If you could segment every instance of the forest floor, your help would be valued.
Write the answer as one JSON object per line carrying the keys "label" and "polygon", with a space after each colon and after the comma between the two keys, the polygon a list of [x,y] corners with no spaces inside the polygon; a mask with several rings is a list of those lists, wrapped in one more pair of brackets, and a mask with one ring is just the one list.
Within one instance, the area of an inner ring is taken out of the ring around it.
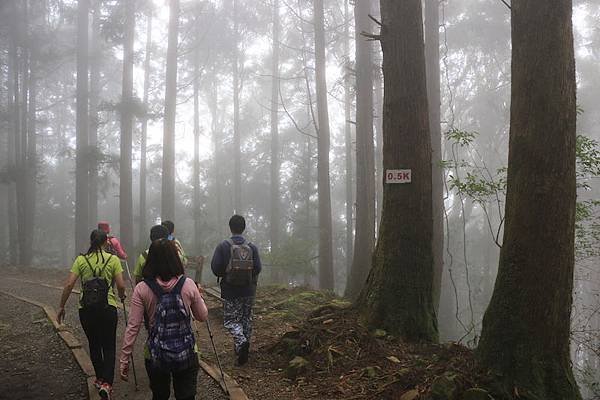
{"label": "forest floor", "polygon": [[[218,300],[207,296],[210,322],[220,360],[226,373],[236,381],[250,399],[274,399],[281,400],[304,399],[397,399],[402,400],[425,399],[455,399],[466,400],[489,399],[487,393],[477,388],[485,382],[485,377],[477,371],[472,352],[464,347],[454,344],[432,345],[409,345],[381,330],[368,330],[349,303],[332,295],[304,289],[269,286],[259,287],[254,311],[254,330],[249,362],[241,367],[236,365],[232,341],[222,326],[221,304]],[[8,268],[4,276],[8,278],[0,282],[0,289],[57,307],[60,290],[36,285],[33,281],[60,287],[67,275],[67,269],[22,269]],[[140,391],[134,391],[133,384],[115,381],[115,399],[136,399],[148,398],[148,382],[143,366],[141,346],[145,339],[145,333],[141,333],[134,352]],[[33,319],[23,319],[24,312],[9,307],[14,301],[3,301],[8,296],[2,296],[3,305],[0,311],[0,343],[12,346],[25,346],[41,335],[25,335],[17,340],[13,336],[8,342],[3,335],[5,325],[20,320],[31,327]],[[199,376],[198,399],[227,399],[213,379],[201,372]],[[201,357],[210,364],[218,365],[205,324],[197,324],[196,328]],[[86,348],[87,344],[77,317],[76,294],[72,294],[67,309],[67,323]],[[70,354],[65,352],[64,367],[57,367],[54,372],[61,376],[60,381],[77,382],[85,379],[69,359]],[[46,385],[44,374],[25,375],[9,374],[9,380],[2,380],[4,385],[17,386],[27,381],[41,387]],[[5,364],[17,367],[24,361],[13,355],[0,363],[2,373]],[[119,350],[124,328],[120,313],[117,344]],[[62,396],[57,398],[74,399],[86,397]],[[51,398],[44,395],[31,398]],[[5,349],[0,348],[1,354],[7,354]],[[0,387],[0,399],[4,388]]]}

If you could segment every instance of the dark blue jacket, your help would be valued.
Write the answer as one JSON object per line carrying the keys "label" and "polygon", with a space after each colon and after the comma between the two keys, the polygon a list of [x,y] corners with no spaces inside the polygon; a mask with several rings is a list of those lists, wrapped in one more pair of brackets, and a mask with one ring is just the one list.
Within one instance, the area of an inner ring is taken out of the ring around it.
{"label": "dark blue jacket", "polygon": [[[218,245],[214,252],[211,263],[211,268],[214,274],[218,277],[223,278],[231,256],[231,244],[226,240]],[[229,285],[222,279],[220,283],[221,289],[221,295],[223,299],[231,299],[243,297],[250,297],[255,296],[256,287],[256,283],[243,287]],[[253,250],[254,272],[256,277],[255,282],[257,281],[258,275],[261,271],[261,264],[258,249],[254,244],[249,243],[249,247]],[[234,235],[230,238],[234,243],[239,244],[243,243],[245,239],[240,235]]]}

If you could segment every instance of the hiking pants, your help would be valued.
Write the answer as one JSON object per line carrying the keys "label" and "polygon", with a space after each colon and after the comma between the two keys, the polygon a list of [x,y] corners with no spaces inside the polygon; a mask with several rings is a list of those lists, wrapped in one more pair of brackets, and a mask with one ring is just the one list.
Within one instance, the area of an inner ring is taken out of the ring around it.
{"label": "hiking pants", "polygon": [[112,385],[114,380],[115,356],[116,339],[117,317],[117,309],[113,306],[109,306],[101,310],[87,309],[79,309],[80,322],[87,337],[89,345],[90,356],[95,372],[97,378]]}
{"label": "hiking pants", "polygon": [[196,398],[197,380],[199,365],[196,358],[196,363],[191,367],[181,371],[173,372],[167,372],[153,368],[148,360],[145,361],[146,370],[149,378],[152,395],[152,400],[169,400],[170,394],[171,378],[173,381],[173,387],[176,400],[193,400]]}
{"label": "hiking pants", "polygon": [[254,301],[254,296],[229,299],[225,299],[223,302],[223,316],[224,326],[230,333],[233,336],[235,353],[238,353],[242,344],[246,342],[250,343],[252,332],[252,309]]}

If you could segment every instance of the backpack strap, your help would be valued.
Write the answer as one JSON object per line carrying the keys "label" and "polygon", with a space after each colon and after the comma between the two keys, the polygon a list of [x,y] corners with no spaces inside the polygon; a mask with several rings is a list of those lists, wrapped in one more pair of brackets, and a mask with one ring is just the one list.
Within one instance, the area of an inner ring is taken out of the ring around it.
{"label": "backpack strap", "polygon": [[171,291],[170,293],[178,294],[182,294],[181,293],[182,288],[185,283],[186,279],[187,279],[185,275],[182,275],[179,279],[177,283]]}
{"label": "backpack strap", "polygon": [[164,293],[163,289],[158,284],[155,279],[150,279],[146,278],[142,281],[150,288],[157,298],[161,299],[160,298]]}

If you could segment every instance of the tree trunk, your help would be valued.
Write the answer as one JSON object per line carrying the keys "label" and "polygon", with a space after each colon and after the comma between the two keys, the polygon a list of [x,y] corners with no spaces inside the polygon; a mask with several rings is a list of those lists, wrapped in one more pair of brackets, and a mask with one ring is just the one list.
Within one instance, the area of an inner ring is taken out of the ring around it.
{"label": "tree trunk", "polygon": [[194,68],[193,82],[194,116],[194,150],[193,173],[193,206],[194,236],[194,249],[197,255],[202,255],[201,244],[201,236],[200,189],[200,157],[199,153],[200,145],[200,113],[199,106],[200,56],[200,11],[198,6],[194,22],[195,28],[195,43],[193,56]]}
{"label": "tree trunk", "polygon": [[170,10],[168,34],[167,64],[166,73],[165,107],[163,141],[163,156],[161,216],[163,220],[175,220],[175,137],[177,78],[177,55],[179,18],[179,0],[169,0]]}
{"label": "tree trunk", "polygon": [[318,159],[317,163],[318,185],[319,233],[319,288],[325,290],[334,290],[334,285],[332,237],[332,221],[329,164],[330,138],[329,121],[327,97],[326,68],[325,43],[324,15],[323,0],[314,0],[315,51],[315,71],[318,121]]}
{"label": "tree trunk", "polygon": [[[10,166],[16,170],[16,142],[19,136],[18,97],[18,60],[15,30],[13,29],[9,38],[8,86],[8,105],[10,124],[10,129],[8,137],[8,161]],[[9,251],[9,261],[12,266],[17,265],[18,261],[18,240],[16,193],[16,183],[13,176],[8,186],[8,205]],[[16,11],[15,0],[10,10]]]}
{"label": "tree trunk", "polygon": [[90,149],[89,170],[89,227],[95,227],[98,221],[98,186],[99,158],[100,150],[98,146],[99,109],[100,93],[100,66],[102,58],[100,42],[100,0],[94,0],[92,8],[93,12],[92,29],[92,36],[90,42],[91,49],[90,80],[89,86],[90,90],[89,97],[89,145]]}
{"label": "tree trunk", "polygon": [[[272,59],[271,100],[270,124],[271,132],[271,161],[270,180],[271,184],[270,225],[270,231],[271,253],[276,252],[279,248],[280,222],[280,175],[279,140],[279,131],[278,127],[279,121],[279,92],[280,88],[279,79],[279,31],[280,27],[279,8],[279,0],[274,0],[273,5],[272,50]],[[275,271],[275,276],[279,277],[277,271]]]}
{"label": "tree trunk", "polygon": [[119,218],[120,236],[124,249],[133,249],[133,205],[132,182],[132,161],[133,115],[133,78],[135,22],[135,3],[131,0],[126,0],[123,4],[125,8],[125,13],[123,47],[123,63],[121,109],[121,124],[120,159]]}
{"label": "tree trunk", "polygon": [[208,103],[211,116],[211,127],[213,146],[213,174],[214,180],[213,185],[213,192],[215,197],[216,207],[216,222],[215,226],[219,227],[218,232],[224,233],[222,226],[224,222],[222,202],[222,193],[221,188],[222,180],[220,160],[221,146],[220,147],[218,112],[218,84],[213,79],[212,86],[212,91],[209,96]]}
{"label": "tree trunk", "polygon": [[477,352],[481,364],[495,372],[508,393],[518,391],[521,397],[552,400],[581,398],[571,368],[569,353],[569,338],[573,283],[576,188],[575,167],[576,119],[576,90],[572,24],[572,2],[568,0],[514,0],[511,11],[512,43],[512,61],[511,114],[505,222],[503,244],[500,254],[499,269],[493,295],[483,320],[481,340]]}
{"label": "tree trunk", "polygon": [[433,294],[434,308],[437,314],[439,306],[443,269],[443,256],[444,234],[443,218],[444,206],[443,196],[444,184],[444,174],[442,166],[442,143],[440,119],[440,76],[439,53],[439,0],[425,0],[425,44],[429,114],[430,129],[432,146],[432,176],[433,228],[432,247],[434,262]]}
{"label": "tree trunk", "polygon": [[383,193],[382,219],[372,268],[358,304],[370,325],[382,328],[409,341],[436,341],[438,336],[432,297],[433,259],[432,253],[431,144],[429,129],[421,0],[381,0],[382,23],[381,40],[383,55],[384,87],[383,143],[384,171],[392,169],[412,169],[411,183],[399,184],[386,184]]}
{"label": "tree trunk", "polygon": [[238,1],[233,0],[233,27],[234,42],[232,56],[233,78],[233,106],[234,110],[233,155],[234,171],[233,178],[234,200],[234,213],[242,214],[241,173],[241,155],[240,120],[240,107],[239,103],[240,89],[239,44],[239,40]]}
{"label": "tree trunk", "polygon": [[145,110],[145,114],[142,120],[141,131],[140,160],[139,207],[140,207],[139,222],[139,241],[138,248],[143,248],[147,242],[148,235],[146,222],[147,216],[146,206],[147,192],[146,188],[147,172],[147,133],[149,105],[148,101],[150,81],[150,65],[152,46],[152,11],[149,11],[147,17],[146,46],[145,52],[144,71],[143,102]]}
{"label": "tree trunk", "polygon": [[[381,211],[383,199],[383,149],[383,88],[383,78],[382,73],[380,51],[376,51],[375,60],[373,64],[374,94],[375,92],[374,105],[374,119],[375,141],[375,174],[376,196],[375,226],[377,238],[379,232],[379,227],[381,219]],[[373,12],[380,20],[379,0],[373,0]]]}
{"label": "tree trunk", "polygon": [[354,198],[353,191],[353,186],[354,182],[353,175],[353,161],[352,152],[353,146],[352,142],[351,113],[352,104],[351,85],[351,68],[349,48],[350,46],[350,34],[349,29],[350,23],[349,0],[345,0],[344,5],[344,15],[346,23],[344,30],[344,55],[346,59],[344,67],[344,110],[345,122],[344,126],[345,146],[345,170],[346,174],[345,185],[345,191],[346,207],[345,211],[346,227],[346,242],[345,246],[346,260],[346,269],[347,283],[349,280],[351,271],[353,256],[353,242],[354,238],[353,217]]}
{"label": "tree trunk", "polygon": [[89,161],[88,132],[89,128],[88,119],[88,36],[89,14],[89,0],[78,0],[77,45],[77,82],[76,105],[76,190],[75,213],[75,253],[81,253],[87,249],[89,242],[89,175]]}
{"label": "tree trunk", "polygon": [[37,79],[35,73],[36,58],[35,53],[31,50],[29,63],[28,84],[27,125],[27,144],[26,151],[24,193],[24,238],[23,249],[21,255],[21,264],[28,266],[32,264],[34,248],[33,250],[35,225],[36,203],[37,167],[38,160],[37,153],[36,114]]}
{"label": "tree trunk", "polygon": [[372,25],[369,16],[371,9],[369,0],[360,0],[355,3],[355,10],[356,74],[356,159],[357,166],[356,179],[356,232],[353,261],[351,272],[346,290],[346,296],[352,299],[356,299],[364,285],[370,269],[375,239],[375,205],[373,111],[373,82],[372,49],[371,42],[361,34],[365,32],[372,32]]}

